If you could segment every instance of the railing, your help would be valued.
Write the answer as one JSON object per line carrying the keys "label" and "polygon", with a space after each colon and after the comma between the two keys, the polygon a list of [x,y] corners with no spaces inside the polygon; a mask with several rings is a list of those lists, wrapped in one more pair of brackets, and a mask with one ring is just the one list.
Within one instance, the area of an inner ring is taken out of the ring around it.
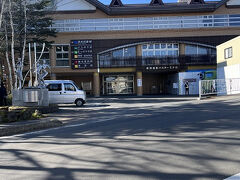
{"label": "railing", "polygon": [[184,66],[189,65],[215,65],[216,63],[216,55],[195,55],[189,56],[185,55],[182,55],[178,56],[159,56],[143,57],[123,58],[116,58],[99,60],[97,65],[101,68],[120,67],[136,67],[155,66],[178,65]]}
{"label": "railing", "polygon": [[216,55],[215,54],[211,55],[186,55],[178,57],[181,59],[179,59],[182,65],[204,65],[208,64],[209,65],[215,65],[216,63]]}
{"label": "railing", "polygon": [[231,79],[221,79],[207,80],[203,80],[199,81],[199,99],[200,99],[205,96],[218,95],[227,95],[236,94],[240,94],[240,79],[238,78],[235,78]]}
{"label": "railing", "polygon": [[99,67],[103,68],[114,67],[136,67],[137,63],[137,58],[113,58],[115,59],[111,59],[99,60]]}
{"label": "railing", "polygon": [[76,19],[54,20],[54,24],[50,28],[56,29],[59,32],[71,32],[94,31],[115,31],[134,30],[157,29],[155,30],[164,29],[177,29],[196,28],[229,27],[240,27],[240,14],[228,14],[212,15],[208,15],[192,16],[176,16],[154,17],[147,17],[125,18],[109,18],[87,19]]}

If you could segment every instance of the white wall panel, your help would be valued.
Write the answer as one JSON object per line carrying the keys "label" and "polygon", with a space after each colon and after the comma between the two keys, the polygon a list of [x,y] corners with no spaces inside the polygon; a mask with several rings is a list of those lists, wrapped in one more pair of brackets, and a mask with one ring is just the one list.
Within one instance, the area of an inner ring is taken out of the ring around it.
{"label": "white wall panel", "polygon": [[55,0],[55,4],[57,12],[58,11],[62,11],[79,10],[96,10],[96,7],[87,2],[83,0]]}

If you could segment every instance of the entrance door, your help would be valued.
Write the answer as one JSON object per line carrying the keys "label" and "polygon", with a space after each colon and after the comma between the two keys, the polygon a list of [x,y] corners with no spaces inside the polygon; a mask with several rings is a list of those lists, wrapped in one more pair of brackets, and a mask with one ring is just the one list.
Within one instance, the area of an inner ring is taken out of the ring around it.
{"label": "entrance door", "polygon": [[133,75],[115,75],[111,76],[104,76],[104,90],[105,94],[133,94],[134,90],[133,88],[134,86],[134,80]]}

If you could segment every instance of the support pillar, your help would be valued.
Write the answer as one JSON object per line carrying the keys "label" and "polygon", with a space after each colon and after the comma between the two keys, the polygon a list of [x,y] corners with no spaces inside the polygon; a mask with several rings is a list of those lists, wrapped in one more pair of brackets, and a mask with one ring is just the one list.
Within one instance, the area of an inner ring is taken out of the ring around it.
{"label": "support pillar", "polygon": [[93,75],[93,93],[94,97],[99,97],[100,95],[100,77],[98,72],[94,72]]}
{"label": "support pillar", "polygon": [[143,94],[142,79],[142,72],[138,72],[136,73],[137,81],[137,96],[142,96]]}

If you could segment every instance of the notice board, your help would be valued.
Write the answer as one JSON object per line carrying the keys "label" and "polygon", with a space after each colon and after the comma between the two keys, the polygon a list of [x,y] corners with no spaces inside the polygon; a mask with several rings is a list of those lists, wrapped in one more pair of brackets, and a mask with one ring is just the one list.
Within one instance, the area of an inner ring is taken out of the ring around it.
{"label": "notice board", "polygon": [[71,53],[72,69],[86,69],[93,68],[93,55],[92,44],[92,40],[71,40],[70,44],[71,46]]}

